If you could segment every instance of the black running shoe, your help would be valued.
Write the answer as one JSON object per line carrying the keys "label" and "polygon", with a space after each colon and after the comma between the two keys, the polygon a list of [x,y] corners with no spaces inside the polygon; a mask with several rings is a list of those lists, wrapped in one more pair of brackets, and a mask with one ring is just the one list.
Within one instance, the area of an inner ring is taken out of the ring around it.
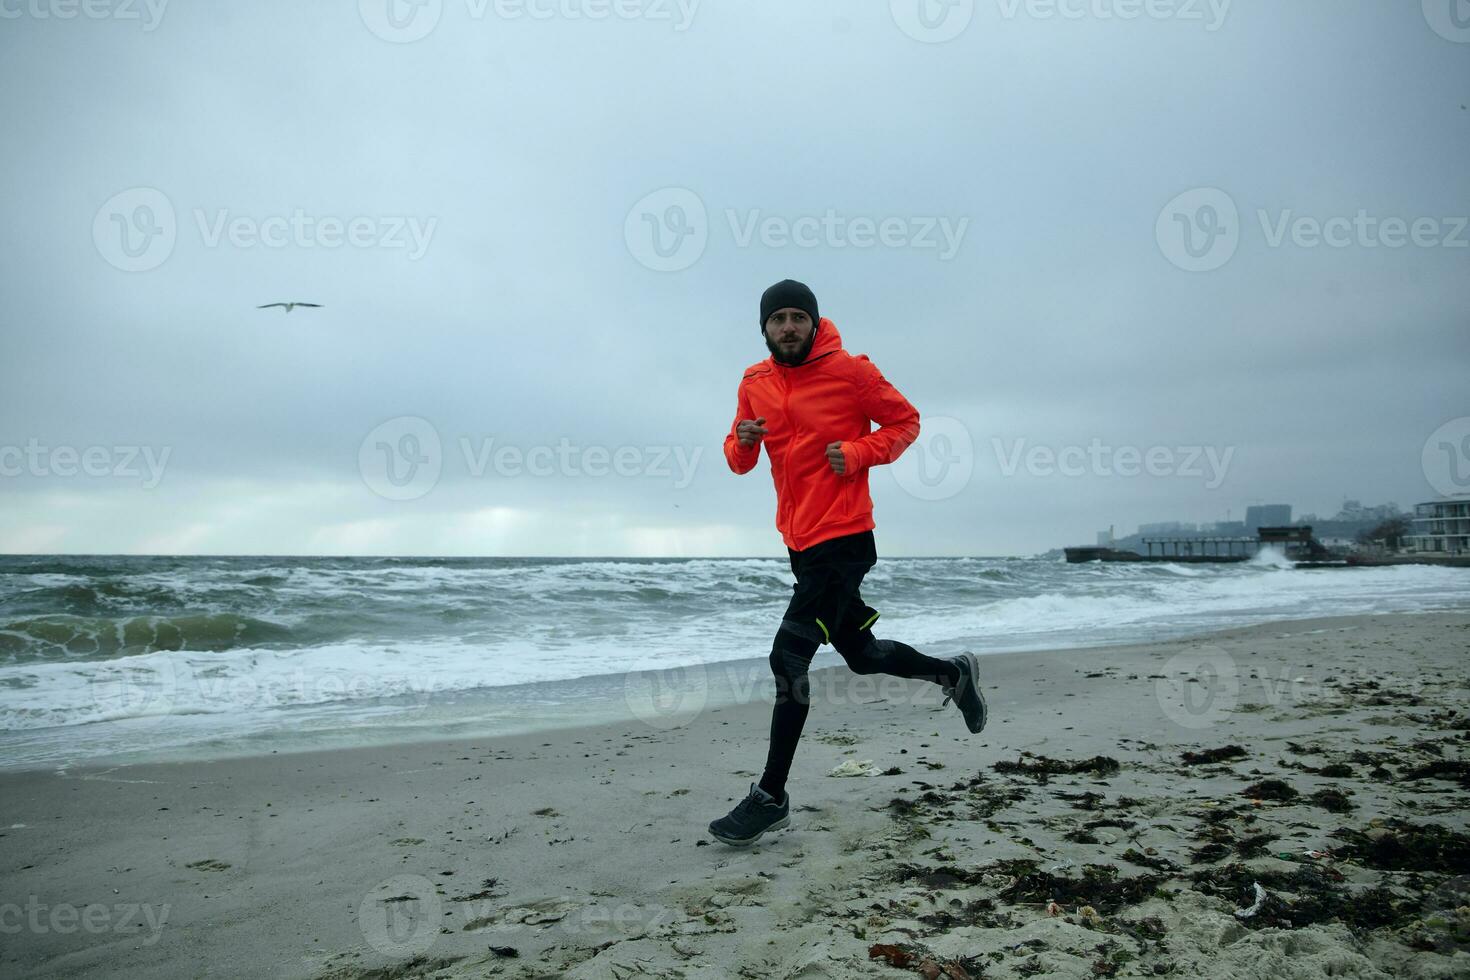
{"label": "black running shoe", "polygon": [[734,807],[730,813],[711,822],[708,828],[711,835],[722,842],[736,846],[746,846],[753,843],[766,833],[786,827],[789,822],[789,793],[783,793],[783,799],[778,803],[755,783],[751,783],[751,792]]}
{"label": "black running shoe", "polygon": [[947,685],[941,686],[946,696],[941,708],[953,699],[962,712],[968,729],[972,734],[981,732],[987,721],[988,708],[978,682],[978,663],[975,656],[968,651],[949,660],[960,668],[959,684],[953,687]]}

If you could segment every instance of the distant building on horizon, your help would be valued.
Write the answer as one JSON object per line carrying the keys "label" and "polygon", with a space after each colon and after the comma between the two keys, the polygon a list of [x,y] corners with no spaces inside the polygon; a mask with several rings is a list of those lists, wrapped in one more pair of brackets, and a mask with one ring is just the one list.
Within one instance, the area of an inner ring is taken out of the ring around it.
{"label": "distant building on horizon", "polygon": [[1273,527],[1291,525],[1291,504],[1272,504],[1270,505],[1252,505],[1247,507],[1244,523],[1247,534],[1256,533],[1261,526]]}
{"label": "distant building on horizon", "polygon": [[1470,554],[1470,495],[1416,503],[1410,523],[1410,532],[1405,539],[1410,549],[1416,552],[1447,554]]}
{"label": "distant building on horizon", "polygon": [[1338,514],[1327,520],[1340,521],[1379,521],[1391,519],[1399,516],[1403,513],[1394,502],[1367,507],[1363,506],[1360,500],[1345,499],[1341,509]]}
{"label": "distant building on horizon", "polygon": [[1199,530],[1198,524],[1173,521],[1139,524],[1137,533],[1141,535],[1150,534],[1163,534],[1187,532],[1193,533]]}

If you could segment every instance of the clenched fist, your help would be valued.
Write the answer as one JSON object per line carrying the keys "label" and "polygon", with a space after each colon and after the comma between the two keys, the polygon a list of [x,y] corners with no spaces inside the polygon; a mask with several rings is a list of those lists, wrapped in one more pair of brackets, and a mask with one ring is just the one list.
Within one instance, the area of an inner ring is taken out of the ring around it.
{"label": "clenched fist", "polygon": [[741,447],[749,448],[759,442],[762,437],[768,432],[765,426],[766,417],[760,417],[754,420],[743,420],[738,423],[736,435]]}
{"label": "clenched fist", "polygon": [[841,475],[845,475],[846,471],[846,465],[845,458],[841,450],[841,441],[829,443],[826,449],[826,453],[829,463],[836,474]]}

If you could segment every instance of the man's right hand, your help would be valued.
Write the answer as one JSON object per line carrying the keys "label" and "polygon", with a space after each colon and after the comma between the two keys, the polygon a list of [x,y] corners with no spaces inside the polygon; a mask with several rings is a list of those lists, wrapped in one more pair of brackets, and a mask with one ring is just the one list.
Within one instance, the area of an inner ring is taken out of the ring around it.
{"label": "man's right hand", "polygon": [[754,420],[743,420],[738,423],[736,434],[741,446],[745,448],[749,448],[759,442],[762,437],[768,432],[765,426],[766,417],[761,417]]}

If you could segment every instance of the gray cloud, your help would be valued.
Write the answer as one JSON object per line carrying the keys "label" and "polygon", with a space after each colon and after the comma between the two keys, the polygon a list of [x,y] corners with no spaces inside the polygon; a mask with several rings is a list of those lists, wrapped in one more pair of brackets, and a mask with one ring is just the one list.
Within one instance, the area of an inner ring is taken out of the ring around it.
{"label": "gray cloud", "polygon": [[[0,549],[90,551],[781,554],[767,464],[737,479],[720,454],[742,368],[766,355],[754,325],[759,291],[786,275],[809,282],[853,353],[866,352],[924,413],[927,436],[954,418],[975,447],[970,481],[941,500],[914,495],[898,468],[872,475],[881,554],[1027,554],[1147,520],[1211,520],[1264,500],[1331,512],[1344,496],[1406,504],[1435,496],[1419,464],[1423,442],[1442,422],[1469,414],[1464,382],[1470,361],[1470,247],[1272,242],[1272,230],[1299,219],[1433,219],[1442,235],[1470,211],[1470,45],[1441,36],[1414,3],[1198,4],[1206,19],[1118,17],[1119,1],[1045,6],[978,2],[966,29],[942,44],[909,37],[887,4],[696,4],[683,31],[678,6],[630,5],[640,16],[589,19],[585,4],[530,5],[520,17],[446,0],[433,31],[407,44],[374,35],[371,3],[320,8],[278,2],[228,12],[169,3],[152,29],[124,18],[38,18],[39,0],[0,31],[7,183],[0,444],[170,449],[162,480],[149,490],[123,476],[0,476]],[[1208,446],[1234,453],[1219,487],[1186,476],[1004,475],[993,446]],[[498,444],[702,451],[687,486],[656,475],[476,477],[460,446]],[[402,415],[429,419],[442,441],[441,473],[431,493],[388,501],[367,486],[358,453],[374,427]],[[1170,199],[1197,187],[1223,190],[1238,213],[1233,254],[1210,272],[1181,270],[1155,228]],[[657,272],[624,234],[636,201],[668,187],[692,194],[703,211],[703,250],[685,267]],[[156,189],[172,209],[173,246],[153,268],[129,272],[106,201],[139,188]],[[926,224],[965,222],[952,259],[913,239]],[[901,224],[900,245],[860,244],[887,219]],[[825,221],[842,229],[811,248],[789,241]],[[322,310],[255,310],[276,299],[323,302]]]}

